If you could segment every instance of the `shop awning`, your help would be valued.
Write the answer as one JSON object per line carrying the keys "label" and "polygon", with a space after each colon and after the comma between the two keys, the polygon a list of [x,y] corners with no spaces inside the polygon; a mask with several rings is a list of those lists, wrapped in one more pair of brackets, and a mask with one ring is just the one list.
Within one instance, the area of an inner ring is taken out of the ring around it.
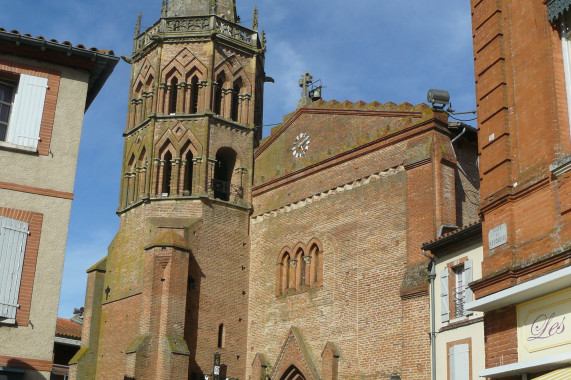
{"label": "shop awning", "polygon": [[550,22],[557,20],[563,13],[571,8],[571,0],[552,0],[547,4],[548,12],[548,18]]}
{"label": "shop awning", "polygon": [[553,371],[539,377],[535,378],[535,380],[566,380],[571,379],[571,367],[567,367],[569,368],[565,368]]}

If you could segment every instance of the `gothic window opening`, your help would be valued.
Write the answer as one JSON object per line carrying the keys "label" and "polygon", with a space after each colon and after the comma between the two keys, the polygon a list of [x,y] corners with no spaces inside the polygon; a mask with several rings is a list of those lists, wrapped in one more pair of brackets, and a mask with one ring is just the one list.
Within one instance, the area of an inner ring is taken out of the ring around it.
{"label": "gothic window opening", "polygon": [[230,148],[220,148],[216,155],[216,160],[214,172],[214,177],[212,181],[212,186],[214,193],[214,198],[229,201],[232,190],[232,176],[236,160],[236,152]]}
{"label": "gothic window opening", "polygon": [[185,156],[184,158],[185,162],[184,171],[183,194],[184,195],[190,195],[192,192],[192,187],[193,165],[193,155],[191,151],[188,151]]}
{"label": "gothic window opening", "polygon": [[222,324],[220,324],[218,330],[218,343],[217,347],[220,348],[224,348],[225,344],[225,336],[224,325]]}
{"label": "gothic window opening", "polygon": [[239,98],[242,85],[242,81],[243,80],[239,79],[234,83],[232,95],[231,110],[231,119],[234,121],[238,122],[239,120]]}
{"label": "gothic window opening", "polygon": [[299,269],[298,270],[298,280],[296,285],[296,289],[300,291],[300,287],[305,285],[306,283],[306,270],[305,259],[306,255],[302,249],[299,249],[296,255],[297,262],[296,265]]}
{"label": "gothic window opening", "polygon": [[138,163],[136,178],[136,185],[135,187],[136,191],[136,195],[140,196],[145,193],[146,185],[146,174],[147,166],[146,149],[144,146],[139,156]]}
{"label": "gothic window opening", "polygon": [[192,77],[191,82],[191,92],[190,109],[190,113],[195,115],[198,111],[198,105],[199,87],[199,83],[198,78],[196,75]]}
{"label": "gothic window opening", "polygon": [[125,175],[125,189],[126,203],[127,205],[133,202],[134,198],[135,188],[134,184],[135,176],[135,156],[131,154],[127,167]]}
{"label": "gothic window opening", "polygon": [[223,95],[222,97],[223,90],[223,86],[226,81],[224,73],[221,73],[217,78],[216,82],[217,84],[215,89],[214,100],[214,113],[218,115],[222,115],[222,105]]}
{"label": "gothic window opening", "polygon": [[169,104],[168,113],[172,115],[176,113],[176,110],[178,98],[178,79],[175,77],[173,77],[170,83],[169,90]]}
{"label": "gothic window opening", "polygon": [[[323,272],[323,259],[321,249],[321,245],[316,239],[312,239],[308,245],[298,244],[294,250],[295,254],[291,256],[289,248],[283,248],[278,258],[276,273],[276,296],[301,293],[313,288],[320,288],[322,284]],[[306,247],[310,246],[309,251]]]}
{"label": "gothic window opening", "polygon": [[169,152],[167,152],[164,157],[163,162],[163,168],[161,190],[161,196],[168,196],[171,192],[171,187],[172,165],[172,154]]}
{"label": "gothic window opening", "polygon": [[313,244],[310,250],[311,260],[311,265],[312,285],[318,285],[321,283],[322,275],[322,257],[321,253],[317,244]]}

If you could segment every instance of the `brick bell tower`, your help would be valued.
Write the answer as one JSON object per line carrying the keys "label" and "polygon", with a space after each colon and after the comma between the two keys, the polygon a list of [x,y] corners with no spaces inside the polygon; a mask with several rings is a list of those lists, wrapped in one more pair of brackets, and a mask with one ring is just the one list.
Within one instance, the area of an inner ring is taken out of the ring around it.
{"label": "brick bell tower", "polygon": [[164,0],[160,19],[145,31],[140,31],[141,15],[137,22],[132,56],[124,59],[132,65],[122,176],[119,205],[120,228],[105,258],[89,269],[82,347],[71,363],[71,379],[202,379],[213,372],[214,355],[219,352],[220,376],[245,379],[248,316],[249,226],[254,148],[261,137],[265,50],[263,33],[257,33],[257,10],[251,29],[240,25],[233,0]]}

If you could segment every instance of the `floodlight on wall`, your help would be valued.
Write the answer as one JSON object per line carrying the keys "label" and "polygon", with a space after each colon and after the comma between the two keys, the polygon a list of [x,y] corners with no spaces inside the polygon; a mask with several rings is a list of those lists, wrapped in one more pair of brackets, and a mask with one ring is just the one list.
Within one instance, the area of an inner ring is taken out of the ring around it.
{"label": "floodlight on wall", "polygon": [[[441,111],[445,112],[453,119],[464,122],[469,121],[475,120],[476,118],[465,120],[456,118],[451,115],[476,114],[476,111],[460,112],[455,112],[450,101],[450,95],[448,91],[435,89],[430,89],[427,94],[427,101],[432,104],[432,109],[435,111]],[[448,107],[445,109],[446,105]]]}
{"label": "floodlight on wall", "polygon": [[450,104],[450,95],[448,91],[435,89],[430,89],[427,94],[427,101],[432,104],[433,109],[443,110],[445,106]]}
{"label": "floodlight on wall", "polygon": [[397,373],[393,373],[390,378],[390,380],[401,380],[401,378]]}

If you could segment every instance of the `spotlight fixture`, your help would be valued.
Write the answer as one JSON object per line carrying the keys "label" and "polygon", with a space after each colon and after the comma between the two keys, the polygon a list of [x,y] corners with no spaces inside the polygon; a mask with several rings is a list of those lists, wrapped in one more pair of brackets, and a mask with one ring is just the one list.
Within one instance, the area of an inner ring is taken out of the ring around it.
{"label": "spotlight fixture", "polygon": [[450,95],[448,91],[435,89],[430,89],[427,94],[427,101],[432,104],[433,109],[443,110],[445,106],[450,104]]}

